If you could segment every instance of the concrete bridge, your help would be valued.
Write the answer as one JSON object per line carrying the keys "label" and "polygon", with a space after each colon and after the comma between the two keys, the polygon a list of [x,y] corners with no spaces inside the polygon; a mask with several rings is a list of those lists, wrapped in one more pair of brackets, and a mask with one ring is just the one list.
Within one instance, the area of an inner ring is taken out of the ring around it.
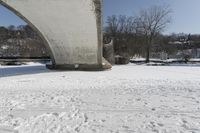
{"label": "concrete bridge", "polygon": [[52,63],[51,68],[60,69],[81,69],[94,70],[103,68],[102,47],[102,0],[0,0],[1,4],[11,10],[25,21],[41,36],[44,41],[46,46],[49,50],[51,55]]}

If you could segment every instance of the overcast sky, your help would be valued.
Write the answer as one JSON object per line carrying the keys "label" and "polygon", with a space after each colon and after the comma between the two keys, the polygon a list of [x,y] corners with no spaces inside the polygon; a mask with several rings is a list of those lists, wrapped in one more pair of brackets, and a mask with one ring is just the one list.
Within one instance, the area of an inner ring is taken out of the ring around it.
{"label": "overcast sky", "polygon": [[[128,15],[128,16],[136,14],[141,9],[147,8],[154,5],[161,5],[165,4],[170,5],[170,6],[172,10],[173,11],[171,15],[172,17],[172,22],[165,32],[167,34],[174,32],[196,33],[200,33],[200,0],[104,0],[104,21],[106,21],[107,16],[114,15],[112,14],[121,15]],[[11,12],[5,9],[4,7],[0,6],[0,25],[3,26],[14,25],[18,25],[25,24],[24,22],[17,17]]]}

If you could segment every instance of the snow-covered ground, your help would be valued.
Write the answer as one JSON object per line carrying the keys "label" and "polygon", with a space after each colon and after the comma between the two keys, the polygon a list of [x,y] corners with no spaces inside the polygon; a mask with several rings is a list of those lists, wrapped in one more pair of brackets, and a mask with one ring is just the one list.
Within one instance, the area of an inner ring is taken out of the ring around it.
{"label": "snow-covered ground", "polygon": [[63,133],[200,133],[200,67],[170,66],[139,66],[131,64],[122,66],[114,66],[111,71],[93,72],[71,71],[51,71],[46,69],[44,65],[38,64],[30,64],[26,66],[17,66],[9,67],[0,65],[0,133]]}

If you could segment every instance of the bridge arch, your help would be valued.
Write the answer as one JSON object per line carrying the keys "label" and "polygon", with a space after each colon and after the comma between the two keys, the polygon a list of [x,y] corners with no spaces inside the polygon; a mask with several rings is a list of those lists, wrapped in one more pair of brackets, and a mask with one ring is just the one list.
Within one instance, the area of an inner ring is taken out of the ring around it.
{"label": "bridge arch", "polygon": [[102,15],[101,17],[102,0],[46,0],[0,0],[1,4],[7,8],[12,11],[30,25],[40,36],[44,41],[47,48],[50,52],[50,55],[53,63],[51,67],[53,68],[76,69],[94,69],[102,69]]}

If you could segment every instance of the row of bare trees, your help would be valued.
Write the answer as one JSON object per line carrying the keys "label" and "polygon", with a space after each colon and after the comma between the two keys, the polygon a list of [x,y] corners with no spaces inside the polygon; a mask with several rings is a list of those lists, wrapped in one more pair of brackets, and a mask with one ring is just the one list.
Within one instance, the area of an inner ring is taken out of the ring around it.
{"label": "row of bare trees", "polygon": [[105,28],[104,33],[105,38],[109,37],[113,39],[114,45],[114,50],[116,55],[127,56],[132,56],[138,54],[146,57],[146,62],[149,62],[150,54],[151,49],[153,44],[156,44],[159,39],[158,38],[166,28],[171,21],[170,13],[171,13],[169,6],[164,5],[162,6],[154,6],[147,9],[144,9],[139,12],[138,15],[134,16],[127,16],[123,15],[115,16],[117,15],[109,16],[107,19],[107,24]]}
{"label": "row of bare trees", "polygon": [[26,25],[14,26],[12,25],[8,27],[0,27],[0,58],[11,58],[15,57],[20,58],[43,58],[49,57],[49,52],[46,48],[43,41],[42,40],[38,35],[30,26]]}

